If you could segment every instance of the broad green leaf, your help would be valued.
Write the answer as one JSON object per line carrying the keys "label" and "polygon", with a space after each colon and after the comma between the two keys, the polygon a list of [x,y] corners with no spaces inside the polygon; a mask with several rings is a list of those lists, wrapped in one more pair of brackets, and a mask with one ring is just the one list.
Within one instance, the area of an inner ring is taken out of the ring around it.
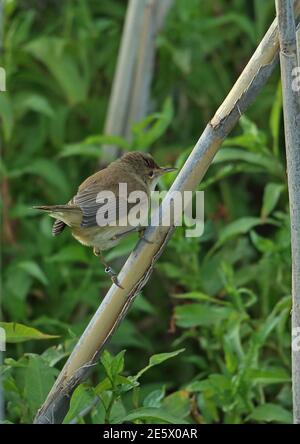
{"label": "broad green leaf", "polygon": [[122,149],[126,150],[130,149],[130,144],[124,139],[118,136],[110,135],[93,135],[88,137],[82,141],[78,143],[65,145],[62,150],[59,154],[59,157],[68,157],[77,155],[90,157],[101,158],[101,147],[104,145],[112,145],[117,146]]}
{"label": "broad green leaf", "polygon": [[58,370],[49,366],[40,356],[35,355],[31,355],[28,359],[28,364],[25,370],[25,378],[24,395],[25,399],[29,406],[32,414],[35,414],[37,410],[42,404],[45,400],[48,393],[54,383],[55,378],[58,374]]}
{"label": "broad green leaf", "polygon": [[167,413],[165,409],[159,408],[142,407],[132,411],[128,413],[123,416],[114,418],[113,423],[118,424],[118,423],[131,422],[138,420],[155,421],[155,423],[183,424],[188,424],[185,420],[175,417],[168,413]]}
{"label": "broad green leaf", "polygon": [[8,312],[12,319],[17,321],[22,320],[27,317],[26,316],[27,311],[26,298],[29,292],[32,282],[32,277],[28,273],[21,269],[15,266],[8,269],[6,278],[4,283],[3,296],[3,308]]}
{"label": "broad green leaf", "polygon": [[32,164],[24,168],[23,172],[39,176],[41,177],[52,186],[60,190],[63,196],[72,194],[71,193],[70,185],[63,170],[53,161],[46,159],[36,159]]}
{"label": "broad green leaf", "polygon": [[171,99],[167,98],[163,105],[162,112],[147,117],[143,120],[133,126],[134,141],[133,142],[134,147],[139,149],[143,148],[144,149],[148,148],[158,139],[162,136],[170,124],[172,120],[173,116],[173,105]]}
{"label": "broad green leaf", "polygon": [[55,113],[47,98],[41,95],[31,92],[27,92],[18,95],[15,99],[14,102],[15,113],[17,114],[19,118],[28,110],[37,112],[38,113],[43,114],[50,118],[54,117]]}
{"label": "broad green leaf", "polygon": [[131,377],[127,377],[117,374],[114,379],[114,388],[111,381],[108,377],[104,379],[98,384],[97,385],[94,390],[98,397],[100,395],[105,391],[107,391],[118,388],[118,391],[123,392],[121,393],[126,392],[131,390],[135,387],[139,387],[139,383],[135,381]]}
{"label": "broad green leaf", "polygon": [[47,262],[53,263],[72,262],[80,262],[89,263],[90,260],[88,255],[89,251],[84,247],[78,244],[70,244],[60,249],[59,252],[47,258]]}
{"label": "broad green leaf", "polygon": [[143,402],[143,406],[145,407],[158,408],[160,407],[163,399],[165,395],[165,386],[163,386],[159,389],[157,389],[149,393],[145,398]]}
{"label": "broad green leaf", "polygon": [[41,355],[44,360],[51,366],[49,367],[53,367],[59,362],[63,359],[67,357],[69,354],[64,345],[63,347],[62,344],[58,344],[60,345],[50,347],[45,350]]}
{"label": "broad green leaf", "polygon": [[211,302],[220,305],[228,305],[228,302],[220,299],[215,298],[211,296],[201,292],[193,291],[195,292],[190,292],[186,293],[178,294],[173,295],[174,298],[183,299],[193,300]]}
{"label": "broad green leaf", "polygon": [[249,378],[254,382],[258,384],[281,384],[286,382],[290,382],[291,378],[290,374],[285,370],[282,368],[271,368],[269,369],[249,369],[247,376]]}
{"label": "broad green leaf", "polygon": [[28,273],[30,275],[38,280],[44,285],[48,285],[49,283],[47,276],[45,274],[41,268],[38,264],[32,261],[23,261],[19,263],[18,262],[18,267],[22,269]]}
{"label": "broad green leaf", "polygon": [[265,253],[269,253],[275,250],[276,246],[272,240],[271,239],[260,236],[259,236],[254,230],[250,232],[250,236],[252,241],[254,245],[260,252]]}
{"label": "broad green leaf", "polygon": [[114,145],[126,151],[130,149],[131,147],[130,143],[125,139],[119,136],[115,135],[104,134],[100,134],[98,135],[92,135],[87,137],[84,141],[84,143],[89,144],[93,144],[104,145],[102,144],[110,145]]}
{"label": "broad green leaf", "polygon": [[186,386],[186,390],[193,392],[201,392],[209,390],[211,387],[210,383],[208,379],[201,381],[194,381],[189,384]]}
{"label": "broad green leaf", "polygon": [[260,153],[255,152],[251,152],[244,150],[232,148],[222,148],[217,154],[214,160],[215,165],[216,164],[231,161],[237,161],[244,162],[257,165],[262,167],[271,174],[275,176],[283,177],[284,171],[282,166],[276,158]]}
{"label": "broad green leaf", "polygon": [[194,303],[181,305],[176,307],[175,310],[176,323],[179,327],[188,328],[199,326],[212,326],[228,318],[228,317],[232,310],[226,307],[218,307],[210,305]]}
{"label": "broad green leaf", "polygon": [[64,419],[63,424],[67,424],[76,419],[85,409],[95,402],[95,396],[93,392],[92,388],[88,387],[81,383],[75,390],[71,397],[70,406],[67,414]]}
{"label": "broad green leaf", "polygon": [[163,400],[162,404],[162,408],[165,408],[168,413],[175,417],[183,418],[189,415],[191,408],[191,400],[189,396],[189,392],[185,390],[179,390],[169,395]]}
{"label": "broad green leaf", "polygon": [[106,350],[105,349],[101,357],[101,362],[104,367],[107,374],[109,378],[112,383],[115,381],[116,376],[123,372],[124,366],[124,360],[125,350],[122,351],[115,356],[113,356]]}
{"label": "broad green leaf", "polygon": [[236,220],[227,225],[221,230],[217,244],[214,248],[218,248],[230,239],[241,234],[245,234],[249,232],[249,231],[256,226],[262,225],[266,223],[272,223],[271,219],[265,219],[263,220],[259,218],[253,217],[245,217]]}
{"label": "broad green leaf", "polygon": [[157,354],[150,357],[149,363],[144,369],[140,370],[134,378],[136,380],[137,380],[147,371],[154,366],[158,365],[169,359],[174,357],[183,352],[186,349],[180,349],[173,352],[163,353]]}
{"label": "broad green leaf", "polygon": [[264,192],[263,199],[263,203],[261,213],[261,218],[265,218],[272,212],[275,207],[284,188],[284,184],[274,183],[270,183],[266,185]]}
{"label": "broad green leaf", "polygon": [[96,158],[96,159],[100,158],[101,152],[99,147],[98,146],[85,144],[77,143],[78,144],[73,144],[65,145],[60,153],[58,157],[63,158],[73,156],[78,156]]}
{"label": "broad green leaf", "polygon": [[272,403],[267,403],[259,406],[255,408],[251,414],[249,415],[249,419],[262,422],[275,422],[283,424],[292,424],[292,413],[280,406]]}
{"label": "broad green leaf", "polygon": [[86,98],[87,90],[87,85],[85,77],[80,72],[76,59],[71,57],[71,55],[67,53],[65,46],[65,40],[59,38],[42,36],[26,45],[26,50],[30,52],[35,57],[40,61],[45,64],[55,79],[66,96],[71,106],[81,102]]}
{"label": "broad green leaf", "polygon": [[60,337],[55,335],[51,335],[43,333],[36,329],[22,324],[11,322],[0,322],[0,327],[4,329],[6,334],[6,342],[11,343],[18,343],[33,340],[46,340]]}

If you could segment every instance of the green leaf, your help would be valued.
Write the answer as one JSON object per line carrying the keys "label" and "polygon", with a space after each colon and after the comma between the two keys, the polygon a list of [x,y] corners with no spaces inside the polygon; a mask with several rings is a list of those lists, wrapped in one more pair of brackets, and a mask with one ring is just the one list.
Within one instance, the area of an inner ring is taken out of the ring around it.
{"label": "green leaf", "polygon": [[189,392],[185,390],[180,390],[171,394],[164,399],[162,403],[162,407],[166,409],[168,413],[175,417],[183,418],[189,415],[191,408],[191,400],[189,396]]}
{"label": "green leaf", "polygon": [[117,388],[119,392],[126,392],[131,390],[135,387],[136,387],[140,386],[138,382],[134,381],[132,377],[126,377],[119,374],[118,373],[115,377],[113,383],[114,383],[112,386],[112,382],[108,377],[104,379],[98,384],[97,385],[94,390],[97,395],[98,396],[102,394],[103,392]]}
{"label": "green leaf", "polygon": [[103,134],[99,134],[101,135],[92,135],[86,138],[84,141],[85,144],[93,144],[104,145],[102,144],[111,145],[115,145],[124,150],[130,150],[131,146],[129,142],[125,139],[119,136],[115,135]]}
{"label": "green leaf", "polygon": [[261,218],[265,218],[272,212],[276,205],[284,188],[283,184],[274,183],[270,183],[266,185],[264,192],[263,199],[263,203],[261,213]]}
{"label": "green leaf", "polygon": [[87,249],[82,246],[78,244],[72,244],[64,247],[60,249],[60,251],[56,254],[52,255],[51,257],[47,258],[47,262],[52,263],[74,262],[78,262],[89,263],[90,261]]}
{"label": "green leaf", "polygon": [[114,382],[117,375],[118,375],[123,372],[124,366],[124,360],[125,350],[124,350],[119,353],[114,357],[106,350],[105,349],[101,357],[101,362],[104,367],[107,374],[111,382]]}
{"label": "green leaf", "polygon": [[38,113],[43,114],[50,118],[54,117],[55,113],[47,98],[38,94],[34,93],[32,91],[20,94],[15,98],[14,103],[15,112],[18,113],[18,118],[24,113],[29,110],[34,111]]}
{"label": "green leaf", "polygon": [[35,278],[40,281],[43,285],[48,285],[49,283],[47,276],[45,274],[41,268],[38,264],[32,261],[25,261],[18,263],[18,267],[22,269],[28,273],[31,276]]}
{"label": "green leaf", "polygon": [[64,419],[63,424],[67,424],[76,419],[80,413],[94,402],[95,398],[92,388],[85,386],[84,384],[80,384],[75,390],[71,398],[70,405],[68,412]]}
{"label": "green leaf", "polygon": [[281,384],[286,382],[290,382],[291,378],[290,374],[285,370],[282,368],[271,368],[269,369],[249,369],[247,376],[250,379],[255,383],[260,384]]}
{"label": "green leaf", "polygon": [[33,340],[44,340],[57,338],[60,336],[45,334],[34,328],[26,326],[22,324],[11,322],[0,322],[0,327],[4,329],[6,333],[6,342],[11,343],[18,343]]}
{"label": "green leaf", "polygon": [[181,418],[177,418],[173,416],[168,413],[163,409],[159,408],[141,407],[130,412],[122,416],[114,418],[113,423],[119,424],[117,423],[132,422],[138,420],[155,421],[155,423],[183,424],[187,424],[187,422]]}
{"label": "green leaf", "polygon": [[162,388],[153,391],[148,394],[145,398],[143,402],[143,406],[145,407],[158,408],[161,406],[161,403],[165,395],[165,386],[160,387]]}
{"label": "green leaf", "polygon": [[[162,112],[158,113],[148,116],[144,119],[133,126],[134,141],[133,142],[134,147],[141,149],[141,148],[146,149],[148,148],[157,140],[163,135],[170,124],[173,118],[173,105],[171,99],[167,98],[164,102]],[[151,126],[152,120],[154,122]]]}
{"label": "green leaf", "polygon": [[214,248],[215,249],[219,247],[227,241],[232,238],[241,234],[245,234],[249,232],[253,228],[256,226],[265,224],[266,223],[273,223],[273,221],[269,219],[262,220],[262,219],[254,217],[245,217],[236,220],[231,223],[227,225],[221,230],[218,241]]}
{"label": "green leaf", "polygon": [[197,291],[193,291],[195,292],[190,292],[181,294],[177,294],[173,295],[174,298],[183,299],[193,300],[210,302],[213,303],[220,305],[228,305],[228,302],[220,299],[215,298],[204,293]]}
{"label": "green leaf", "polygon": [[45,400],[48,393],[54,383],[56,377],[58,373],[58,370],[49,366],[40,356],[35,355],[31,355],[28,359],[28,365],[25,371],[25,376],[24,395],[33,415]]}
{"label": "green leaf", "polygon": [[43,36],[27,44],[25,48],[29,52],[40,61],[45,64],[61,88],[71,105],[82,102],[86,98],[87,92],[87,83],[85,78],[80,72],[76,59],[71,57],[71,55],[67,53],[65,46],[65,41],[66,40],[54,37],[45,37]]}
{"label": "green leaf", "polygon": [[255,231],[251,231],[250,234],[251,239],[254,245],[260,252],[265,253],[271,252],[275,250],[276,247],[274,243],[271,239],[265,238],[261,236],[258,235]]}
{"label": "green leaf", "polygon": [[231,309],[224,307],[217,307],[209,305],[194,303],[176,306],[175,311],[176,323],[179,327],[188,328],[199,326],[206,326],[204,327],[212,326],[226,319],[232,311]]}
{"label": "green leaf", "polygon": [[254,420],[264,422],[274,422],[288,424],[292,423],[292,415],[289,411],[278,405],[271,403],[266,403],[255,408],[248,418]]}
{"label": "green leaf", "polygon": [[23,172],[39,176],[41,177],[52,186],[54,187],[63,193],[63,195],[71,195],[70,185],[63,170],[53,161],[46,159],[37,159],[29,165],[24,168]]}
{"label": "green leaf", "polygon": [[99,159],[99,158],[101,154],[100,148],[97,146],[85,144],[77,143],[78,144],[73,144],[65,145],[62,150],[57,157],[62,158],[74,156],[81,156],[94,158]]}
{"label": "green leaf", "polygon": [[164,362],[169,359],[174,357],[183,352],[186,349],[180,349],[173,352],[164,353],[156,354],[150,357],[149,363],[144,369],[140,370],[134,378],[136,380],[137,380],[147,371],[154,366],[158,365]]}
{"label": "green leaf", "polygon": [[283,168],[279,161],[273,157],[260,153],[255,152],[251,152],[244,150],[232,148],[222,148],[217,154],[214,160],[215,164],[231,161],[237,161],[244,162],[257,165],[263,167],[263,169],[275,176],[282,177],[284,172]]}
{"label": "green leaf", "polygon": [[117,146],[122,149],[126,150],[130,149],[130,144],[124,139],[118,136],[108,135],[94,135],[88,137],[82,141],[78,143],[65,145],[60,153],[58,157],[64,157],[77,156],[77,155],[96,158],[101,158],[101,149],[104,144]]}

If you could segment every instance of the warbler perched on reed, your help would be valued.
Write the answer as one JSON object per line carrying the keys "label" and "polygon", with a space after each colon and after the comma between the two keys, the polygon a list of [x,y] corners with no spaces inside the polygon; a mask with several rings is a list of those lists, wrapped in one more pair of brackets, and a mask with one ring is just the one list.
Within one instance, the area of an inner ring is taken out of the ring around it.
{"label": "warbler perched on reed", "polygon": [[[57,236],[68,226],[76,240],[87,246],[93,247],[94,254],[99,257],[109,275],[114,283],[119,286],[116,274],[103,258],[101,251],[111,248],[132,231],[139,230],[143,233],[140,228],[129,225],[119,225],[121,209],[126,207],[126,212],[130,210],[132,204],[125,203],[124,196],[120,196],[119,184],[126,184],[128,196],[131,192],[140,191],[144,192],[148,200],[159,179],[164,174],[176,170],[176,168],[169,168],[159,167],[150,154],[139,152],[129,152],[103,169],[88,177],[79,187],[75,196],[66,205],[40,206],[33,207],[46,212],[56,220],[53,225],[52,234]],[[109,213],[110,206],[117,206],[117,211],[111,211],[111,218],[105,226],[100,226],[97,222],[102,210]],[[105,206],[99,200],[98,195],[103,192],[107,193],[108,198]]]}

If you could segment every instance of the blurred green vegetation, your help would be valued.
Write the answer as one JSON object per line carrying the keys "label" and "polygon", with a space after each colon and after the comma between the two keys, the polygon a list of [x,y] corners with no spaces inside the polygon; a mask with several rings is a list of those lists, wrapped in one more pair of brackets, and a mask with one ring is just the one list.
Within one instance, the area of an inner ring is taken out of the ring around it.
{"label": "blurred green vegetation", "polygon": [[[205,190],[205,232],[201,238],[184,238],[184,228],[178,228],[158,264],[150,281],[111,341],[89,381],[76,389],[65,422],[197,422],[202,423],[291,422],[290,347],[291,273],[289,220],[279,76],[277,71],[239,126],[222,147],[199,189]],[[97,169],[104,137],[102,133],[127,3],[121,0],[23,1],[9,0],[5,6],[5,31],[1,63],[7,71],[7,92],[0,94],[2,153],[3,290],[2,311],[6,323],[8,343],[5,363],[1,368],[6,404],[6,420],[13,423],[31,422],[64,362],[101,300],[110,283],[93,252],[74,241],[67,229],[58,239],[51,236],[51,219],[31,210],[31,205],[65,203],[72,196],[80,182]],[[157,56],[152,91],[155,116],[134,126],[132,143],[117,141],[122,149],[148,149],[159,162],[181,166],[207,123],[245,65],[273,18],[273,0],[213,0],[175,0],[164,28],[157,39]],[[119,269],[137,240],[133,235],[105,256]],[[168,188],[175,174],[167,177],[160,187]],[[80,415],[88,406],[88,414]]]}

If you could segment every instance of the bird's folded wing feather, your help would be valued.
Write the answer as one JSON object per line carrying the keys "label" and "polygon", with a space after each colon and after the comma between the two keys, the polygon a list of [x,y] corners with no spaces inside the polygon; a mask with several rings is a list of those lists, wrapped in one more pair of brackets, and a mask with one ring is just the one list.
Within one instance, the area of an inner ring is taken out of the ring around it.
{"label": "bird's folded wing feather", "polygon": [[[81,227],[88,228],[99,226],[99,221],[105,221],[106,225],[119,224],[127,214],[128,210],[134,206],[135,204],[127,202],[126,195],[119,195],[119,183],[108,182],[105,186],[97,181],[89,181],[89,183],[83,183],[80,187],[77,194],[73,197],[73,203],[79,206],[82,211],[83,215]],[[137,184],[131,183],[128,187],[128,194],[133,190],[137,190],[137,187],[141,188],[141,186]],[[110,194],[106,194],[108,190]]]}

